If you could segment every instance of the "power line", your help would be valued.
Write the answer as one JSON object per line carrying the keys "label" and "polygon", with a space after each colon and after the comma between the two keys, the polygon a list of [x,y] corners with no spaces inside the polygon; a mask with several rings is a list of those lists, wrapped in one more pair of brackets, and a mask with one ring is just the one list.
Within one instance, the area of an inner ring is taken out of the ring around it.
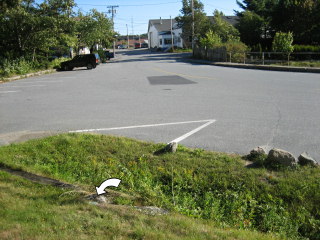
{"label": "power line", "polygon": [[[176,1],[174,2],[158,3],[148,4],[144,4],[128,5],[117,5],[120,7],[135,7],[148,6],[163,5],[170,4],[179,3],[182,1]],[[76,5],[91,6],[106,6],[104,5],[88,4],[78,4]]]}

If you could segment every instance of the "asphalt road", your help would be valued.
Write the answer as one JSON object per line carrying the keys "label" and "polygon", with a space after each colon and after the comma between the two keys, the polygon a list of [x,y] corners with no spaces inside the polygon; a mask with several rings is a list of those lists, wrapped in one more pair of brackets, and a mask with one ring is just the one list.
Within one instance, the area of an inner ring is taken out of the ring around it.
{"label": "asphalt road", "polygon": [[[311,73],[295,73],[229,68],[189,63],[181,60],[181,54],[151,53],[143,50],[119,51],[115,60],[106,64],[102,64],[93,70],[79,69],[20,80],[8,83],[0,84],[0,143],[4,144],[20,136],[36,132],[64,132],[80,130],[90,130],[105,134],[119,135],[157,142],[169,142],[189,132],[188,137],[182,139],[180,143],[187,146],[219,151],[246,154],[254,147],[263,145],[285,149],[298,156],[301,152],[306,151],[319,161],[320,155],[320,75]],[[214,120],[192,135],[190,132],[208,122],[203,120]]]}

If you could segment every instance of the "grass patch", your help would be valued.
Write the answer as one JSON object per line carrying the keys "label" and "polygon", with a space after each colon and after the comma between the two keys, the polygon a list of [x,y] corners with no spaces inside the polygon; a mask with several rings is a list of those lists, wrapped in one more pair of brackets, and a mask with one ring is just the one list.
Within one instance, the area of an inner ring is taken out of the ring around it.
{"label": "grass patch", "polygon": [[189,218],[175,213],[165,216],[149,216],[139,212],[131,207],[108,205],[103,208],[91,205],[84,201],[77,195],[66,194],[65,190],[49,186],[40,185],[9,174],[4,172],[0,171],[0,239],[6,240],[19,239],[136,239],[224,239],[228,240],[239,239],[263,239],[268,240],[277,238],[271,235],[266,235],[259,233],[246,230],[226,229],[218,228],[213,224],[204,220]]}
{"label": "grass patch", "polygon": [[[289,66],[300,67],[311,67],[320,68],[320,61],[290,61],[289,64]],[[288,63],[280,63],[278,64],[275,65],[288,66]]]}
{"label": "grass patch", "polygon": [[[0,163],[15,167],[61,180],[82,185],[85,189],[93,191],[95,186],[99,186],[106,179],[115,177],[123,180],[117,190],[133,196],[138,199],[142,205],[153,205],[166,208],[196,218],[203,219],[220,227],[276,233],[281,237],[320,239],[320,233],[320,172],[319,168],[303,167],[295,169],[282,169],[274,172],[264,168],[246,168],[240,156],[209,152],[198,149],[190,149],[179,146],[177,154],[167,154],[156,156],[153,153],[165,145],[142,142],[124,138],[106,136],[102,135],[66,134],[39,140],[32,140],[22,144],[15,144],[0,148]],[[135,201],[122,198],[117,198],[119,204],[131,205]]]}
{"label": "grass patch", "polygon": [[173,48],[175,49],[169,48],[171,49],[167,52],[176,53],[192,53],[192,49],[186,48]]}

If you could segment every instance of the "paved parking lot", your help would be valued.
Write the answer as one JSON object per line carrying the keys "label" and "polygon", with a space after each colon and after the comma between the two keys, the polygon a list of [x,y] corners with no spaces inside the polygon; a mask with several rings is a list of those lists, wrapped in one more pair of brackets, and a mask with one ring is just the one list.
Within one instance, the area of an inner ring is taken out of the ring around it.
{"label": "paved parking lot", "polygon": [[239,69],[194,64],[182,61],[179,54],[150,53],[144,50],[127,51],[121,50],[117,55],[116,60],[99,66],[94,70],[78,69],[68,72],[61,72],[0,84],[0,144],[12,141],[12,137],[35,132],[63,132],[76,131],[120,135],[157,142],[168,142],[182,137],[180,143],[192,147],[198,147],[216,151],[232,152],[245,154],[254,147],[261,145],[286,149],[297,155],[306,150],[315,158],[320,160],[320,107],[320,75],[311,73],[294,73]]}

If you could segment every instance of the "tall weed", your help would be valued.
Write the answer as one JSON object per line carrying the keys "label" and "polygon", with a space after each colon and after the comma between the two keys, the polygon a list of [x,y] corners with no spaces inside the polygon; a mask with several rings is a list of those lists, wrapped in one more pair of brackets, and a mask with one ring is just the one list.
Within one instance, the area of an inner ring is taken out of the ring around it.
{"label": "tall weed", "polygon": [[24,58],[18,58],[20,59],[12,60],[4,59],[1,63],[2,74],[5,76],[10,76],[16,74],[26,74],[30,72],[35,69],[35,65],[36,66],[34,62],[28,61]]}

